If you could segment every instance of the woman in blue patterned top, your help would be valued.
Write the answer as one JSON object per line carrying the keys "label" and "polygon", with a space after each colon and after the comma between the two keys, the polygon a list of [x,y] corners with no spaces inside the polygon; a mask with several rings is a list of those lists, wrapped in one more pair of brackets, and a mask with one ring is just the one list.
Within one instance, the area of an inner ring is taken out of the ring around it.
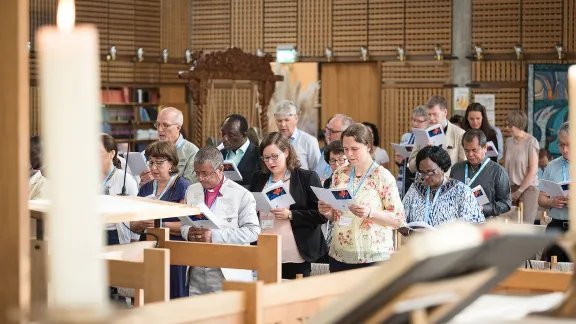
{"label": "woman in blue patterned top", "polygon": [[435,146],[427,146],[418,152],[416,159],[417,170],[422,175],[421,179],[411,186],[403,200],[407,223],[424,222],[431,226],[436,227],[444,223],[460,219],[473,223],[484,223],[485,219],[480,207],[470,188],[460,181],[453,179],[449,179],[446,175],[451,166],[450,156],[442,148]]}
{"label": "woman in blue patterned top", "polygon": [[[148,158],[148,163],[151,174],[154,180],[146,183],[139,190],[138,196],[165,201],[180,203],[184,202],[185,193],[189,185],[188,181],[178,175],[178,155],[174,145],[166,141],[159,141],[149,145],[146,149],[145,154]],[[186,285],[186,266],[170,265],[170,298],[188,297],[188,289]],[[174,240],[183,241],[180,230],[181,226],[181,221],[176,217],[163,219],[163,227],[168,228],[170,232],[170,240]],[[152,219],[147,221],[132,222],[131,226],[135,231],[142,232],[145,228],[154,226]]]}

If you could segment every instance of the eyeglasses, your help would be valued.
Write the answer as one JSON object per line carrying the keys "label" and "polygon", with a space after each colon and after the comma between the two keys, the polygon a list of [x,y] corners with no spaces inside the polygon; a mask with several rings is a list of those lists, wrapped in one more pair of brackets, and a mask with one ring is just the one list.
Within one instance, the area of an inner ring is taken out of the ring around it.
{"label": "eyeglasses", "polygon": [[270,160],[274,161],[278,160],[278,159],[283,153],[281,152],[277,154],[272,154],[269,156],[263,156],[261,157],[262,161],[267,162]]}
{"label": "eyeglasses", "polygon": [[334,134],[341,133],[344,131],[340,131],[332,129],[328,127],[325,128],[326,133]]}
{"label": "eyeglasses", "polygon": [[434,176],[439,169],[439,166],[437,167],[433,170],[432,171],[418,172],[423,176],[430,177]]}
{"label": "eyeglasses", "polygon": [[155,128],[158,129],[161,127],[162,129],[166,129],[172,126],[177,125],[179,124],[176,123],[172,124],[162,123],[155,122],[154,125]]}
{"label": "eyeglasses", "polygon": [[421,120],[414,118],[411,120],[415,123],[420,123],[418,124],[424,123],[427,121],[425,120]]}
{"label": "eyeglasses", "polygon": [[199,180],[202,180],[200,181],[210,178],[214,173],[215,175],[216,170],[211,171],[213,172],[199,171],[193,171],[194,176]]}
{"label": "eyeglasses", "polygon": [[341,165],[345,163],[347,160],[347,158],[342,158],[338,159],[331,159],[330,158],[329,163],[334,165],[335,164]]}
{"label": "eyeglasses", "polygon": [[150,169],[153,166],[157,167],[155,168],[159,168],[167,161],[165,160],[154,161],[150,160],[146,162],[148,163],[147,164]]}

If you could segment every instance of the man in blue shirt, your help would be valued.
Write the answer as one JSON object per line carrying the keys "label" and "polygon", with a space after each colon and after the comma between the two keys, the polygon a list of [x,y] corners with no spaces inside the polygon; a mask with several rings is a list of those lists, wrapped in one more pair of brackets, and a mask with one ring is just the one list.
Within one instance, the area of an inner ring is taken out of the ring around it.
{"label": "man in blue shirt", "polygon": [[[570,181],[569,147],[570,143],[569,132],[569,123],[565,122],[560,128],[558,132],[558,146],[562,156],[550,162],[547,166],[541,179],[557,183]],[[557,231],[566,232],[569,228],[569,216],[568,212],[569,196],[550,197],[541,187],[538,202],[541,207],[549,210],[548,215],[553,219],[548,225],[546,231]],[[570,261],[563,249],[555,244],[544,253],[549,261],[552,256],[557,256],[559,262],[568,262]]]}

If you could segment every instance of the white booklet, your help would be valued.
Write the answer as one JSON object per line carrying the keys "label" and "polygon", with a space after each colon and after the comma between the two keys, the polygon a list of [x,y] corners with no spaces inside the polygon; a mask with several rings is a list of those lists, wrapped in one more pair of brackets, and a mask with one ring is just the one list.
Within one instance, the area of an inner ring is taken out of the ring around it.
{"label": "white booklet", "polygon": [[328,189],[317,187],[311,186],[311,188],[318,198],[318,199],[327,203],[331,205],[334,209],[341,210],[347,210],[351,204],[358,204],[351,193],[348,188],[334,188]]}
{"label": "white booklet", "polygon": [[229,179],[235,181],[239,181],[243,180],[242,176],[233,160],[225,160],[224,162],[223,160],[224,171],[224,175]]}
{"label": "white booklet", "polygon": [[405,225],[404,227],[409,229],[410,230],[418,232],[429,230],[435,231],[439,230],[425,222],[417,221],[416,222],[412,222]]}
{"label": "white booklet", "polygon": [[132,174],[136,175],[140,175],[143,172],[149,170],[146,159],[144,153],[145,152],[128,152],[127,155],[128,165]]}
{"label": "white booklet", "polygon": [[279,181],[271,186],[266,188],[261,192],[252,192],[257,204],[257,210],[263,212],[267,212],[274,208],[288,208],[295,203],[294,198],[289,194],[289,189],[283,181]]}
{"label": "white booklet", "polygon": [[426,129],[412,128],[412,131],[415,136],[415,142],[421,147],[427,146],[430,142],[434,146],[445,145],[445,136],[443,127],[439,124],[430,126]]}
{"label": "white booklet", "polygon": [[391,143],[394,150],[403,157],[408,159],[413,149],[413,146],[415,146],[411,144],[409,145],[404,145],[393,143]]}
{"label": "white booklet", "polygon": [[471,189],[479,205],[482,206],[485,204],[489,203],[489,200],[484,190],[481,185],[479,185]]}
{"label": "white booklet", "polygon": [[183,224],[195,227],[211,229],[220,229],[221,223],[220,218],[213,213],[204,203],[202,203],[196,206],[200,209],[200,215],[194,215],[179,217]]}
{"label": "white booklet", "polygon": [[489,141],[487,144],[487,149],[486,156],[491,157],[498,157],[498,152],[495,145],[492,141]]}
{"label": "white booklet", "polygon": [[568,196],[570,193],[570,182],[572,181],[565,181],[557,183],[552,181],[546,180],[540,180],[540,189],[545,192],[551,197],[555,197]]}

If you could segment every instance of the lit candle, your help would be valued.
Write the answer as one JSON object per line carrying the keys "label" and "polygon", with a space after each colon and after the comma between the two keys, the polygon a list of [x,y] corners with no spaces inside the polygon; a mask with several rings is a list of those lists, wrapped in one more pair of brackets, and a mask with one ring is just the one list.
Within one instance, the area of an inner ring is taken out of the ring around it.
{"label": "lit candle", "polygon": [[47,225],[49,253],[48,272],[51,306],[56,309],[74,312],[90,310],[94,313],[104,313],[108,308],[106,293],[107,281],[104,261],[99,258],[103,248],[103,228],[96,202],[100,187],[99,127],[100,123],[100,88],[98,36],[97,28],[90,26],[75,26],[75,8],[73,0],[60,0],[58,5],[57,26],[39,28],[37,39],[39,66],[39,78],[41,90],[42,124],[46,158],[49,171],[49,192],[53,207],[47,217]]}
{"label": "lit candle", "polygon": [[[572,65],[568,71],[568,82],[569,118],[570,127],[576,127],[576,65]],[[572,224],[576,224],[576,208],[572,207],[574,202],[576,202],[576,190],[571,190],[569,196],[570,200],[569,209],[569,218]],[[571,147],[569,152],[571,165],[576,163],[576,147]],[[576,130],[570,130],[570,143],[576,143]],[[571,237],[576,238],[576,226],[572,225],[569,229]],[[570,179],[576,179],[576,168],[570,167]]]}

